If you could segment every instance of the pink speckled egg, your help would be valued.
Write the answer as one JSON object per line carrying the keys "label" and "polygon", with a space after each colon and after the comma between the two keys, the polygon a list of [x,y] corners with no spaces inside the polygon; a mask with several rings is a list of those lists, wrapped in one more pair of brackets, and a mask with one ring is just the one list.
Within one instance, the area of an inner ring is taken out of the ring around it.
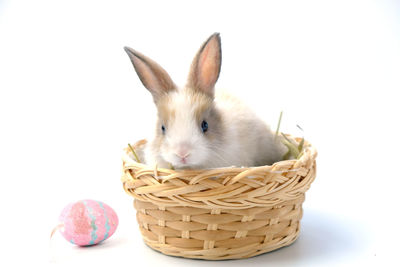
{"label": "pink speckled egg", "polygon": [[115,231],[118,225],[118,218],[114,210],[103,202],[88,199],[75,202],[68,205],[64,208],[59,218],[61,223],[63,226],[60,231],[64,238],[74,244],[81,246],[88,246],[97,244],[109,238]]}

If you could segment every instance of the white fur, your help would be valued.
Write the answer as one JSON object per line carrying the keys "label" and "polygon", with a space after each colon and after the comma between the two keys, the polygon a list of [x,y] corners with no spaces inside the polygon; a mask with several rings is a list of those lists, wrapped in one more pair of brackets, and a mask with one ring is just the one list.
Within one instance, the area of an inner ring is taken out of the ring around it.
{"label": "white fur", "polygon": [[[247,106],[237,98],[223,91],[217,91],[215,100],[218,108],[222,114],[223,120],[227,130],[224,137],[225,142],[223,147],[219,148],[219,153],[226,161],[235,166],[253,166],[271,164],[282,159],[283,154],[285,153],[286,149],[279,140],[275,141],[274,136],[267,124],[262,120]],[[221,161],[216,165],[221,165]]]}

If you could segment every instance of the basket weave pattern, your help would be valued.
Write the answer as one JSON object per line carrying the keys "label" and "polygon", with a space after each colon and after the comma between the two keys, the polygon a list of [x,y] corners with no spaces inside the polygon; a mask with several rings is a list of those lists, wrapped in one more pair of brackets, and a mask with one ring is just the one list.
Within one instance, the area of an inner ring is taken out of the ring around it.
{"label": "basket weave pattern", "polygon": [[[132,159],[128,149],[123,157],[123,173],[122,180],[125,191],[135,198],[134,205],[137,212],[137,220],[145,243],[154,249],[169,255],[214,260],[246,258],[261,254],[293,243],[298,237],[305,193],[315,178],[316,172],[316,150],[306,142],[304,152],[300,159],[281,161],[269,166],[246,168],[223,168],[208,170],[189,170],[153,169]],[[135,150],[140,148],[145,142],[141,141],[134,146]]]}

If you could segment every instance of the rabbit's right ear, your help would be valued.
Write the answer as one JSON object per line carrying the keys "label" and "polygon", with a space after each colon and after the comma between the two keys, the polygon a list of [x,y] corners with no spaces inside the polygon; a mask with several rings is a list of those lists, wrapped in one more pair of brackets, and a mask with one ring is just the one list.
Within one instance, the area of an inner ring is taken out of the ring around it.
{"label": "rabbit's right ear", "polygon": [[218,79],[220,73],[221,63],[221,41],[219,33],[215,33],[209,37],[209,38],[202,46],[195,57],[192,63],[191,68],[189,75],[188,82],[188,86],[196,90],[199,90],[208,95],[212,97],[214,96],[214,86]]}
{"label": "rabbit's right ear", "polygon": [[171,91],[176,90],[176,87],[172,80],[166,71],[159,65],[155,62],[149,58],[134,50],[128,47],[124,47],[124,49],[128,55],[140,79],[143,84],[151,93],[155,102],[161,97],[167,93]]}

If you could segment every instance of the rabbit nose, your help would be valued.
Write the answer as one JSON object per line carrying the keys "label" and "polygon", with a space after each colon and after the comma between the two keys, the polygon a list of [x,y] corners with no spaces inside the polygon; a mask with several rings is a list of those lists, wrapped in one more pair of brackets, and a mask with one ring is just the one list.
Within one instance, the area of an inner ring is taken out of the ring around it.
{"label": "rabbit nose", "polygon": [[183,159],[189,156],[190,154],[190,149],[189,145],[186,144],[182,144],[178,146],[178,150],[175,153],[178,157]]}
{"label": "rabbit nose", "polygon": [[186,150],[179,150],[179,151],[175,153],[178,157],[183,159],[184,158],[188,157],[190,154],[190,152]]}

